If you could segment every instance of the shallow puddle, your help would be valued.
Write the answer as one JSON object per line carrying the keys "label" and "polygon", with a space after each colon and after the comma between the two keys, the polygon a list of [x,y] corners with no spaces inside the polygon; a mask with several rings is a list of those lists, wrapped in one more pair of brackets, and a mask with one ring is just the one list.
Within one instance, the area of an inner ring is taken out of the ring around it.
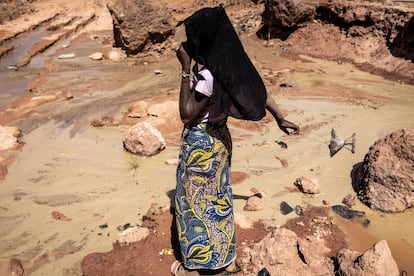
{"label": "shallow puddle", "polygon": [[53,56],[59,48],[70,44],[71,39],[70,37],[58,42],[47,49],[31,58],[29,64],[20,66],[21,64],[27,56],[34,45],[43,39],[47,38],[50,34],[46,27],[40,27],[40,28],[21,35],[9,41],[5,41],[2,45],[2,47],[8,47],[13,46],[12,50],[5,54],[0,59],[0,81],[1,85],[0,96],[0,112],[5,110],[15,99],[28,92],[26,89],[28,84],[36,78],[38,74],[44,67],[45,61]]}

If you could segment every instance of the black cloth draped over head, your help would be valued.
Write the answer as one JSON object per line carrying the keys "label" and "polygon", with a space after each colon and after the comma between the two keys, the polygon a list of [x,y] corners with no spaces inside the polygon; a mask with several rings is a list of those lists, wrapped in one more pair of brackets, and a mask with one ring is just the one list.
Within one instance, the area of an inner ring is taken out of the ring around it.
{"label": "black cloth draped over head", "polygon": [[241,42],[223,7],[203,8],[184,20],[187,40],[183,45],[186,50],[192,59],[208,68],[214,77],[214,91],[212,99],[215,103],[219,105],[223,112],[235,118],[247,120],[261,120],[265,115],[265,108],[267,96],[266,89],[262,79],[254,66],[245,52]]}

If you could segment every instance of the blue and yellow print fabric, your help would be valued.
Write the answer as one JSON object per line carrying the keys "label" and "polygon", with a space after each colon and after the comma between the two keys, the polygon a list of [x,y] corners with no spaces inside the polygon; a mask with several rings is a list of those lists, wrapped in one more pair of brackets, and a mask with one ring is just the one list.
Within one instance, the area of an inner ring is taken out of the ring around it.
{"label": "blue and yellow print fabric", "polygon": [[176,180],[177,180],[175,201],[177,230],[184,264],[189,269],[217,269],[227,266],[236,258],[232,192],[230,181],[231,138],[225,122],[218,123],[202,123],[198,125],[185,128],[182,134],[180,161],[177,170]]}

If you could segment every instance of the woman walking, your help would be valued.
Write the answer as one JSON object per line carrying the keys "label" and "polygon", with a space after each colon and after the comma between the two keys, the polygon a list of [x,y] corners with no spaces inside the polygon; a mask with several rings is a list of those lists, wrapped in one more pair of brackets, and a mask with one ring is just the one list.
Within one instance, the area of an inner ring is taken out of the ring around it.
{"label": "woman walking", "polygon": [[[186,38],[177,51],[177,57],[181,64],[182,70],[179,104],[180,115],[184,125],[181,140],[181,146],[176,177],[177,181],[175,201],[176,223],[182,258],[182,262],[175,261],[171,268],[172,275],[200,275],[199,271],[207,270],[211,272],[227,274],[236,273],[240,270],[236,263],[235,233],[233,207],[232,190],[230,179],[232,144],[226,118],[230,116],[244,120],[261,120],[265,115],[266,109],[270,111],[281,130],[289,134],[288,128],[299,132],[299,127],[283,118],[274,100],[268,96],[263,81],[248,57],[223,7],[201,9],[183,21]],[[191,75],[191,62],[194,62]]]}

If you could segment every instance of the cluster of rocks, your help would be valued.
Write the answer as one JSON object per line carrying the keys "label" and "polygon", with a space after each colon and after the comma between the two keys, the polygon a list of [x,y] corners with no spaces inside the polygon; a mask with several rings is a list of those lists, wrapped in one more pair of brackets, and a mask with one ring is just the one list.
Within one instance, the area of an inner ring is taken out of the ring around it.
{"label": "cluster of rocks", "polygon": [[[391,254],[388,244],[385,240],[378,241],[373,247],[363,252],[353,251],[345,248],[340,250],[333,259],[326,256],[330,249],[325,246],[323,239],[317,240],[299,238],[295,232],[285,228],[277,228],[271,232],[260,242],[254,245],[252,248],[246,247],[243,253],[241,260],[243,265],[250,268],[251,275],[258,275],[257,273],[265,268],[271,275],[388,275],[399,276],[399,269]],[[334,261],[338,262],[335,268]]]}

